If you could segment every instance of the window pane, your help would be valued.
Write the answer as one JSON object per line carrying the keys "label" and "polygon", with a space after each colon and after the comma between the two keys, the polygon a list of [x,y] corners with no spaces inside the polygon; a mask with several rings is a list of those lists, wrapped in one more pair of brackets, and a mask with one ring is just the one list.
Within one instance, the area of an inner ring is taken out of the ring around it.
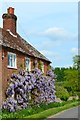
{"label": "window pane", "polygon": [[30,59],[28,58],[27,57],[25,62],[26,66],[26,70],[30,71]]}
{"label": "window pane", "polygon": [[44,74],[44,63],[42,61],[42,71]]}
{"label": "window pane", "polygon": [[10,66],[10,55],[8,53],[8,66]]}
{"label": "window pane", "polygon": [[13,56],[11,54],[11,67],[13,67]]}
{"label": "window pane", "polygon": [[8,53],[8,66],[11,67],[16,67],[16,55],[12,53]]}

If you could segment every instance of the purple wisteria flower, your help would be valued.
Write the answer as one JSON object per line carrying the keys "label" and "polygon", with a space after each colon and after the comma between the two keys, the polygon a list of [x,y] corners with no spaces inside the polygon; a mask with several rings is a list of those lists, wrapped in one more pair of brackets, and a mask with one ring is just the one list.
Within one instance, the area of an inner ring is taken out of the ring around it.
{"label": "purple wisteria flower", "polygon": [[33,72],[28,72],[24,70],[20,70],[18,74],[12,74],[10,81],[9,87],[8,88],[6,92],[7,98],[5,102],[4,101],[2,106],[5,110],[6,109],[10,112],[14,112],[19,109],[25,109],[29,104],[29,106],[33,104],[34,105],[39,105],[39,104],[47,102],[47,103],[52,102],[56,101],[55,100],[55,84],[54,86],[55,80],[55,75],[50,69],[47,73],[47,76],[44,76],[42,72],[42,71],[37,68],[33,70],[31,71]]}

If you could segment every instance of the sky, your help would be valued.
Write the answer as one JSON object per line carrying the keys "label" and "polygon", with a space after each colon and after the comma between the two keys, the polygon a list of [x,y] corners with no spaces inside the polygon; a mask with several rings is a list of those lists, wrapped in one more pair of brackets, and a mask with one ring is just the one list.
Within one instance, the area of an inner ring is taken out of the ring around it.
{"label": "sky", "polygon": [[7,8],[10,7],[14,7],[15,9],[15,14],[17,17],[17,32],[26,40],[32,45],[49,59],[52,63],[53,64],[51,64],[53,68],[58,67],[69,67],[73,65],[73,55],[74,57],[77,53],[78,55],[78,3],[76,2],[24,2],[24,0],[23,1],[13,2],[2,2],[2,6],[0,10],[0,25],[2,28],[2,14],[7,12]]}

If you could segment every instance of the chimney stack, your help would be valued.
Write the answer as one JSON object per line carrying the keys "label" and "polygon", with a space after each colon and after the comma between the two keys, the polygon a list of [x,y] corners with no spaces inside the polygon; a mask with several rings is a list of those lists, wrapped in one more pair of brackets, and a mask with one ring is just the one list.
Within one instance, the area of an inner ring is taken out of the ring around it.
{"label": "chimney stack", "polygon": [[7,13],[3,14],[2,19],[3,17],[3,29],[8,30],[9,30],[14,34],[16,34],[16,28],[17,30],[16,25],[17,18],[15,14],[14,16],[14,8],[10,7],[7,9]]}

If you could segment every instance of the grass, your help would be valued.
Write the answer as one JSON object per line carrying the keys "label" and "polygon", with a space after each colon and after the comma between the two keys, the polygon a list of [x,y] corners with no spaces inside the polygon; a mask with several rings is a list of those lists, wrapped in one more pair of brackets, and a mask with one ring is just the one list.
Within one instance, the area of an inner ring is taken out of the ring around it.
{"label": "grass", "polygon": [[55,115],[57,113],[67,109],[71,108],[75,106],[78,106],[80,103],[80,102],[72,102],[74,103],[70,103],[66,104],[63,106],[55,108],[52,108],[44,111],[37,114],[35,114],[30,116],[24,117],[27,118],[31,118],[29,119],[34,118],[35,120],[39,120],[37,119],[42,120],[43,120],[52,115]]}
{"label": "grass", "polygon": [[38,120],[42,119],[41,120],[46,118],[51,115],[53,115],[61,111],[75,106],[80,105],[80,101],[74,100],[75,101],[71,101],[59,103],[51,103],[47,105],[46,104],[42,104],[38,107],[34,106],[36,107],[29,108],[23,109],[25,110],[18,111],[14,113],[10,113],[6,111],[3,110],[2,114],[2,118],[31,118],[29,119],[33,118],[31,119],[35,118],[35,120],[36,120],[40,119]]}

